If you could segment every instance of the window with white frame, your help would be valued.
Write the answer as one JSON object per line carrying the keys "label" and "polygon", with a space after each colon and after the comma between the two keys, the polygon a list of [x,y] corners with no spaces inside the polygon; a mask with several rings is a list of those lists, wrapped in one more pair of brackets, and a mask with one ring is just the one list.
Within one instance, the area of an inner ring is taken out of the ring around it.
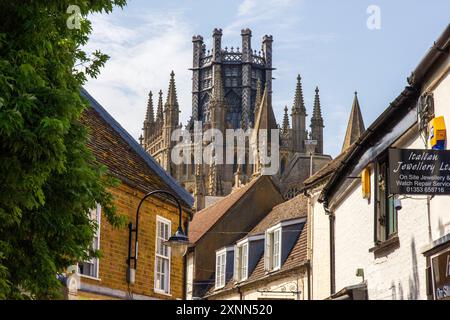
{"label": "window with white frame", "polygon": [[155,264],[155,292],[167,294],[171,293],[170,292],[170,250],[169,246],[164,243],[169,239],[171,230],[171,221],[163,218],[157,215],[156,232],[156,241]]}
{"label": "window with white frame", "polygon": [[238,281],[243,281],[247,279],[248,275],[248,242],[244,243],[236,246],[235,255],[235,280]]}
{"label": "window with white frame", "polygon": [[280,269],[281,261],[281,227],[279,228],[266,231],[265,244],[265,267],[266,271],[271,271]]}
{"label": "window with white frame", "polygon": [[216,289],[221,288],[225,286],[226,276],[226,250],[222,250],[217,252],[216,253],[216,264],[215,285]]}
{"label": "window with white frame", "polygon": [[[99,258],[90,258],[92,259],[82,262],[78,262],[79,275],[86,276],[95,278],[99,278]],[[101,213],[101,207],[98,203],[95,208],[91,209],[89,213],[90,219],[96,223],[96,230],[93,239],[91,248],[94,250],[100,250],[100,235]]]}

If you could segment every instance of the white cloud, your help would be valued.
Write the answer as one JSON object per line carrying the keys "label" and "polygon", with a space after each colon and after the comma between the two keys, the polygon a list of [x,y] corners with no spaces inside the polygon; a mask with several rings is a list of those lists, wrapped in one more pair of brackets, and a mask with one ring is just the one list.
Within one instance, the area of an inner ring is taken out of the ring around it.
{"label": "white cloud", "polygon": [[92,15],[93,31],[90,42],[86,47],[88,52],[98,49],[109,55],[110,59],[102,70],[100,76],[96,79],[89,80],[85,87],[112,115],[128,131],[137,139],[140,135],[147,102],[147,96],[149,89],[153,91],[155,108],[157,101],[157,93],[161,88],[164,93],[164,100],[167,90],[170,71],[174,69],[180,107],[182,111],[180,121],[185,122],[187,117],[190,113],[191,72],[187,69],[191,62],[191,44],[190,40],[193,33],[190,27],[182,18],[180,14],[174,13],[157,14],[153,12],[132,16],[128,13],[126,18],[131,20],[135,24],[127,26],[123,21],[125,14],[113,15]]}
{"label": "white cloud", "polygon": [[238,16],[241,16],[249,14],[256,6],[257,5],[257,1],[255,0],[245,0],[239,5],[238,10]]}
{"label": "white cloud", "polygon": [[[271,23],[271,33],[277,28],[281,28],[283,29],[288,28],[294,23],[298,21],[296,17],[290,17],[289,19],[285,19],[288,15],[289,10],[300,3],[299,1],[289,0],[244,0],[239,6],[234,20],[223,29],[224,36],[231,35],[233,38],[243,27],[255,27],[264,23]],[[281,21],[284,23],[277,23]]]}

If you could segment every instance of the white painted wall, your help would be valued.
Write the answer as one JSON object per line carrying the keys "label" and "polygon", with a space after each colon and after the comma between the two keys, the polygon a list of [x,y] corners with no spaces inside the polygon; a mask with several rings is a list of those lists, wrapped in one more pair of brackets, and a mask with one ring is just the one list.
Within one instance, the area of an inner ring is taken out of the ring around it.
{"label": "white painted wall", "polygon": [[189,253],[186,260],[187,260],[186,275],[186,300],[192,300],[193,287],[194,267],[194,255],[193,253]]}
{"label": "white painted wall", "polygon": [[[444,73],[446,72],[446,76],[437,84],[436,88],[432,88],[433,84],[429,85],[434,97],[435,109],[435,116],[444,116],[447,132],[447,150],[450,150],[450,143],[449,139],[450,135],[450,77],[448,76],[450,67],[450,57],[446,60],[447,67]],[[431,204],[431,223],[433,240],[435,240],[450,232],[450,196],[439,196],[432,199]]]}
{"label": "white painted wall", "polygon": [[[374,246],[374,215],[373,194],[370,204],[362,198],[361,187],[358,182],[339,207],[335,209],[335,238],[336,290],[362,282],[362,278],[356,276],[356,268],[363,268],[368,288],[369,299],[426,299],[425,272],[426,260],[419,250],[428,243],[426,200],[412,200],[406,199],[402,201],[403,208],[398,213],[398,235],[400,242],[400,246],[393,250],[387,250],[387,255],[376,255],[368,250]],[[373,191],[373,173],[370,177]]]}
{"label": "white painted wall", "polygon": [[311,232],[312,242],[311,262],[312,268],[312,298],[315,300],[320,299],[324,299],[330,296],[330,250],[329,235],[330,229],[329,216],[325,213],[323,205],[317,202],[317,200],[320,194],[320,190],[316,190],[312,195],[310,199],[310,205],[312,224]]}

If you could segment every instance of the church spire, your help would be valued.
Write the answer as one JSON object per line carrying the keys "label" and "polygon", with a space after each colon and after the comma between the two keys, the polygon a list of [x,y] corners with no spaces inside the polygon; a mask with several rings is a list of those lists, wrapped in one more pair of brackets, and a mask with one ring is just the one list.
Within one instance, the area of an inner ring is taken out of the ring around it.
{"label": "church spire", "polygon": [[168,108],[170,108],[176,110],[178,109],[178,105],[176,89],[175,81],[174,77],[175,75],[173,69],[170,74],[169,89],[168,87],[167,99],[165,107]]}
{"label": "church spire", "polygon": [[150,91],[148,97],[147,109],[146,116],[145,120],[149,122],[151,125],[154,121],[154,111],[153,104],[152,91]]}
{"label": "church spire", "polygon": [[355,92],[352,107],[348,123],[345,137],[343,145],[342,150],[343,151],[352,145],[360,136],[365,130],[363,119],[356,91]]}
{"label": "church spire", "polygon": [[163,93],[161,89],[159,92],[158,105],[157,110],[157,114],[156,119],[162,122],[163,118]]}
{"label": "church spire", "polygon": [[253,176],[255,177],[260,175],[262,171],[262,165],[259,161],[258,153],[263,150],[259,150],[260,142],[260,129],[267,130],[266,142],[268,147],[270,148],[271,134],[271,129],[278,129],[275,116],[272,108],[269,90],[267,82],[266,81],[263,95],[262,100],[258,109],[258,113],[256,117],[255,123],[250,142],[251,145],[256,147],[253,152],[255,163],[253,167]]}
{"label": "church spire", "polygon": [[317,86],[315,90],[315,95],[313,113],[311,120],[311,139],[317,141],[316,150],[314,151],[318,154],[323,154],[323,120],[321,110],[320,100],[319,93],[319,89]]}
{"label": "church spire", "polygon": [[282,130],[283,128],[283,133],[285,133],[285,135],[288,131],[290,126],[289,125],[288,108],[289,107],[285,106],[284,111],[283,125]]}
{"label": "church spire", "polygon": [[148,97],[147,107],[146,114],[143,127],[143,137],[141,134],[140,141],[141,145],[146,145],[150,140],[150,136],[152,135],[154,128],[153,129],[154,121],[154,113],[153,106],[152,93],[150,90]]}
{"label": "church spire", "polygon": [[[268,91],[268,86],[266,82],[262,99],[256,117],[254,129],[256,130],[263,129],[276,129],[278,128],[275,117],[269,97],[270,93]],[[270,136],[270,131],[268,133]]]}
{"label": "church spire", "polygon": [[321,110],[320,100],[319,93],[319,89],[316,85],[315,94],[314,105],[312,119],[310,119],[318,124],[322,124],[323,126],[323,120]]}
{"label": "church spire", "polygon": [[292,141],[293,151],[302,153],[305,152],[305,147],[304,142],[307,138],[306,121],[306,110],[303,95],[301,80],[301,76],[298,74],[297,79],[294,101],[292,107],[292,111],[291,115],[292,119]]}
{"label": "church spire", "polygon": [[297,77],[297,83],[295,93],[294,103],[292,107],[292,113],[294,114],[299,113],[306,116],[306,110],[304,102],[300,73]]}

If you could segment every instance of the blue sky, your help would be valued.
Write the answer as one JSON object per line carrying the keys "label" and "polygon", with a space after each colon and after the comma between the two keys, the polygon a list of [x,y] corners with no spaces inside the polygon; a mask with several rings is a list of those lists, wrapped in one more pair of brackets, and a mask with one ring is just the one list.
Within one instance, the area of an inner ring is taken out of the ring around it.
{"label": "blue sky", "polygon": [[[325,126],[325,152],[335,157],[340,152],[353,97],[353,91],[357,90],[366,128],[379,115],[407,84],[406,78],[450,21],[450,0],[417,1],[413,0],[348,0],[344,1],[320,0],[251,0],[207,1],[201,0],[167,1],[129,0],[127,7],[115,10],[111,15],[92,15],[93,33],[86,50],[99,49],[111,57],[99,77],[88,82],[85,88],[137,139],[140,134],[145,111],[148,91],[167,91],[170,70],[174,69],[181,111],[181,120],[185,123],[191,112],[191,86],[192,36],[199,34],[203,36],[209,49],[212,31],[216,27],[223,29],[223,46],[240,46],[240,30],[249,27],[252,31],[252,48],[259,50],[262,35],[269,34],[274,36],[273,51],[274,79],[273,86],[273,105],[277,120],[281,124],[283,107],[292,105],[297,73],[301,74],[303,81],[303,90],[308,113],[312,113],[315,85],[319,86]],[[366,10],[371,4],[380,8],[380,29],[372,30],[368,29],[366,22],[370,15]]]}

